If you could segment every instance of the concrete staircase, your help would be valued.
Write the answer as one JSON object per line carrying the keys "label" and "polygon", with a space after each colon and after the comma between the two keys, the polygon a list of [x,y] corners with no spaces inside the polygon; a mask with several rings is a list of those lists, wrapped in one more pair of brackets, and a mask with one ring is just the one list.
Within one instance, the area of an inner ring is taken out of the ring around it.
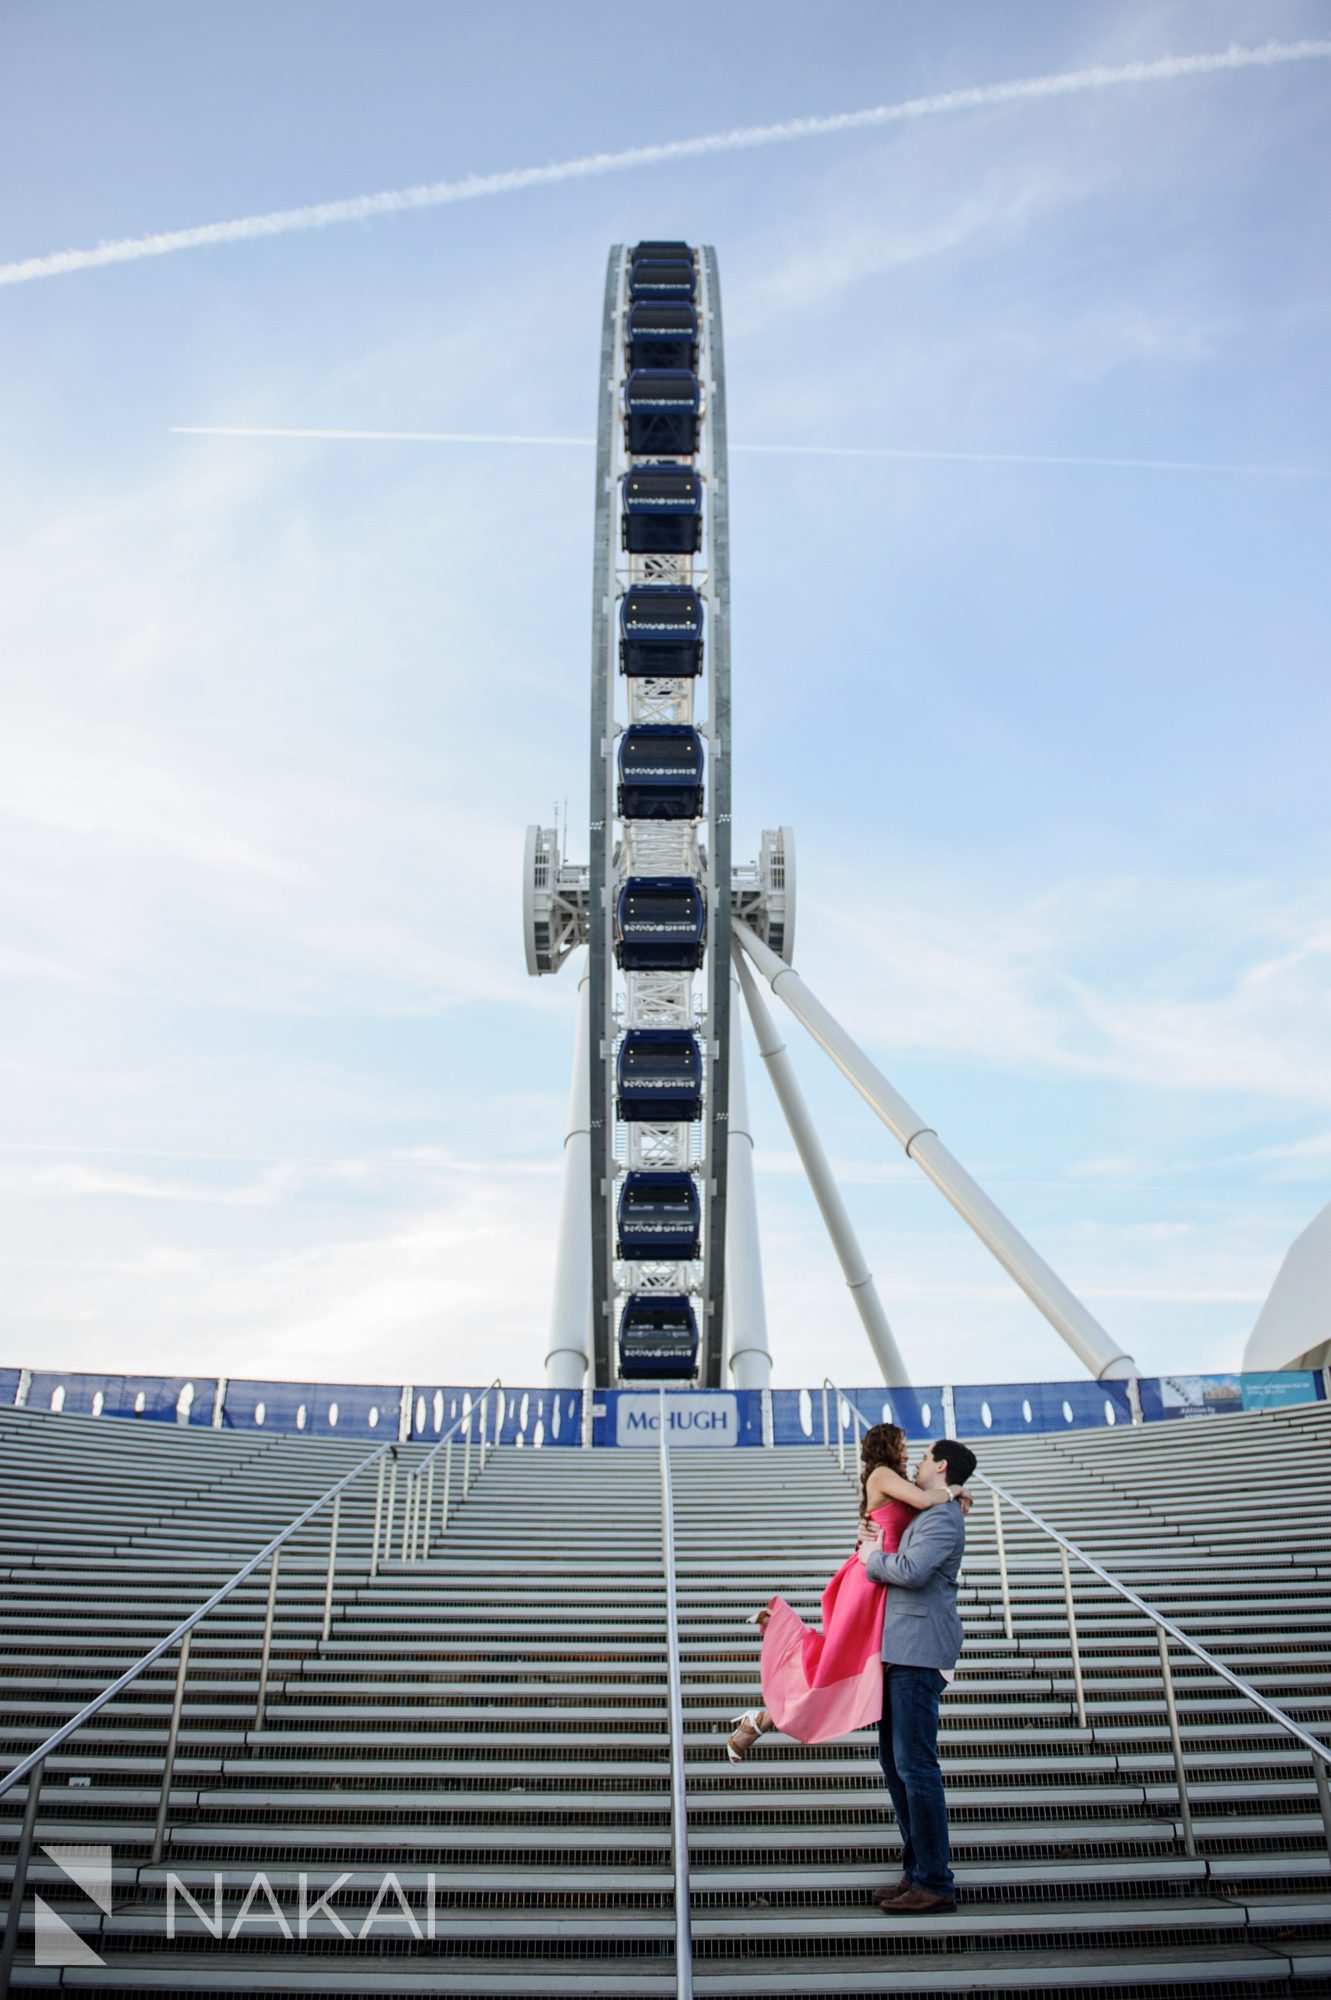
{"label": "concrete staircase", "polygon": [[[686,1704],[693,1720],[689,1813],[697,1990],[709,1993],[1234,1993],[1331,1991],[1331,1864],[1307,1756],[1238,1694],[1179,1652],[1174,1663],[1200,1853],[1184,1855],[1154,1630],[1084,1570],[1075,1588],[1089,1726],[1078,1728],[1059,1563],[1045,1539],[1007,1513],[1004,1533],[1014,1580],[1015,1638],[1005,1639],[992,1515],[985,1497],[971,1515],[961,1594],[967,1637],[958,1679],[942,1703],[941,1741],[961,1902],[956,1919],[887,1919],[869,1893],[896,1876],[896,1849],[871,1735],[810,1748],[769,1736],[733,1774],[716,1741],[724,1719],[755,1698],[757,1642],[739,1621],[776,1586],[812,1621],[824,1579],[853,1543],[855,1491],[818,1451],[675,1455]],[[973,1440],[984,1471],[1045,1516],[1323,1741],[1331,1734],[1331,1422],[1320,1409],[1054,1440]]]}
{"label": "concrete staircase", "polygon": [[[506,1450],[494,1457],[426,1562],[369,1566],[373,1479],[346,1498],[331,1636],[321,1642],[327,1516],[283,1559],[268,1702],[255,1727],[255,1671],[268,1585],[263,1569],[195,1637],[162,1864],[148,1862],[176,1660],[169,1655],[48,1762],[15,1983],[106,1994],[218,1993],[668,1994],[676,1991],[659,1483],[655,1452]],[[962,1906],[954,1919],[887,1919],[869,1894],[895,1874],[896,1842],[870,1735],[810,1748],[769,1736],[735,1772],[721,1752],[730,1717],[757,1696],[758,1635],[742,1619],[776,1588],[812,1618],[823,1583],[854,1541],[855,1490],[820,1448],[673,1454],[697,1993],[1114,1994],[1150,1999],[1331,1993],[1331,1868],[1307,1759],[1241,1695],[1174,1656],[1199,1852],[1184,1854],[1153,1631],[1084,1571],[1076,1586],[1088,1727],[1077,1727],[1059,1569],[1037,1531],[1006,1517],[1016,1630],[1004,1637],[989,1502],[972,1513],[962,1584],[968,1643],[941,1729]],[[195,1430],[0,1410],[0,1754],[7,1769],[182,1617],[367,1450],[361,1443]],[[1313,1732],[1331,1732],[1331,1411],[1308,1410],[1052,1438],[975,1441],[983,1466]],[[41,1845],[110,1842],[115,1904],[105,1917]],[[32,1888],[106,1964],[32,1966]],[[24,1798],[22,1783],[0,1800],[0,1883],[7,1884]],[[222,1939],[177,1895],[175,1939],[166,1938],[167,1872],[191,1890]],[[300,1937],[282,1935],[273,1903],[297,1933],[301,1872],[308,1906],[340,1884]]]}

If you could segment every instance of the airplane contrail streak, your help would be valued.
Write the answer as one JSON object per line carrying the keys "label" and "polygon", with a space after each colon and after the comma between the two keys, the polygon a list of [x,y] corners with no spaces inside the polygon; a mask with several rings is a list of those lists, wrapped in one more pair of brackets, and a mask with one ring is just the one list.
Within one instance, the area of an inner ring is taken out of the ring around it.
{"label": "airplane contrail streak", "polygon": [[[969,452],[908,448],[734,442],[728,447],[732,453],[942,463],[1012,465],[1255,475],[1290,478],[1325,478],[1326,468],[1140,458],[988,452]],[[569,436],[276,427],[172,426],[174,435],[224,438],[415,443],[536,447],[593,447],[591,436]]]}
{"label": "airplane contrail streak", "polygon": [[87,249],[73,249],[0,264],[0,284],[16,284],[198,248],[279,235],[455,203],[634,169],[896,124],[953,113],[1131,85],[1331,58],[1331,38],[1239,46],[1207,53],[1083,69],[955,90],[887,105],[740,128],[551,163],[300,206],[187,228],[107,241]]}
{"label": "airplane contrail streak", "polygon": [[207,426],[172,426],[171,433],[178,435],[244,438],[502,445],[590,447],[595,441],[592,437],[512,434],[484,434],[420,431],[403,431],[321,428]]}

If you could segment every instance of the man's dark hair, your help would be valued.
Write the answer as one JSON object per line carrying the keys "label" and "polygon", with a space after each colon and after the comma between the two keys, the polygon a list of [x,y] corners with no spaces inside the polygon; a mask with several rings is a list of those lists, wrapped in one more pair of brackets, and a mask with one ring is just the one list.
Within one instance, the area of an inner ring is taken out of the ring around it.
{"label": "man's dark hair", "polygon": [[944,1438],[934,1441],[931,1447],[933,1457],[947,1465],[948,1484],[964,1485],[976,1468],[977,1460],[973,1451],[964,1444],[954,1440]]}

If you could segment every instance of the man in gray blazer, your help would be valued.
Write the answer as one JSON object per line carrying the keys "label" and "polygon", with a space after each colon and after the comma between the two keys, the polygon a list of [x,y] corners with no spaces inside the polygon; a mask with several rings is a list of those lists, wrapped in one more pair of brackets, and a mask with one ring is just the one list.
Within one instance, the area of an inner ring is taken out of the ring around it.
{"label": "man in gray blazer", "polygon": [[[882,1532],[863,1529],[856,1549],[870,1577],[888,1586],[883,1631],[883,1707],[879,1730],[879,1757],[902,1834],[902,1880],[877,1898],[886,1913],[907,1915],[946,1914],[956,1910],[944,1791],[937,1753],[939,1699],[951,1679],[964,1637],[957,1605],[957,1579],[966,1537],[962,1506],[950,1501],[916,1513],[904,1532],[896,1554],[885,1554],[878,1545]],[[976,1466],[975,1455],[964,1445],[946,1438],[933,1443],[917,1467],[915,1483],[924,1490],[964,1484]]]}

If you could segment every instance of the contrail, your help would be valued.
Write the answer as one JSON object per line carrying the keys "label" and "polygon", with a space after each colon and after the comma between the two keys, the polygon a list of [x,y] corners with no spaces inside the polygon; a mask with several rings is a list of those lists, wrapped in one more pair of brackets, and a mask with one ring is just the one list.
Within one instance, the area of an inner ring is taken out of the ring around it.
{"label": "contrail", "polygon": [[316,428],[201,426],[172,426],[172,434],[196,436],[320,440],[539,446],[565,446],[588,447],[595,443],[592,437],[509,434],[485,434]]}
{"label": "contrail", "polygon": [[[935,450],[929,449],[737,442],[729,446],[731,453],[942,463],[1010,465],[1232,474],[1314,479],[1328,477],[1326,468],[1135,458]],[[592,448],[591,436],[571,436],[271,427],[206,426],[173,426],[172,435],[227,438]]]}
{"label": "contrail", "polygon": [[1047,99],[1115,87],[1331,58],[1331,38],[1246,47],[1234,44],[1222,51],[1046,75],[956,90],[888,105],[748,127],[533,166],[280,210],[189,228],[109,241],[90,249],[74,249],[0,265],[0,283],[15,284],[212,245],[249,240],[444,205],[634,169],[1031,100]]}

